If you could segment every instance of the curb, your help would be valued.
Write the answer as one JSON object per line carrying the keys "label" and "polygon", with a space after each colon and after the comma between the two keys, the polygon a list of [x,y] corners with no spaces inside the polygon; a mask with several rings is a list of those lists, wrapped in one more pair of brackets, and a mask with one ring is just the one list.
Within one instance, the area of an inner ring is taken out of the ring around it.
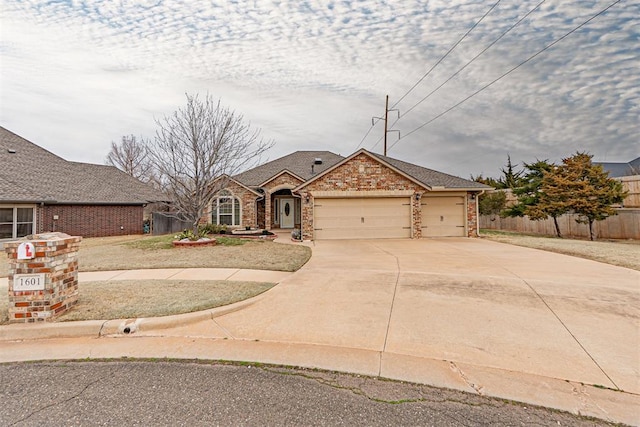
{"label": "curb", "polygon": [[147,331],[160,330],[180,326],[184,326],[225,315],[242,309],[254,304],[272,289],[249,299],[203,311],[150,318],[75,321],[54,323],[14,324],[0,326],[0,341],[21,341],[58,338],[96,337],[123,335],[131,335],[139,331]]}

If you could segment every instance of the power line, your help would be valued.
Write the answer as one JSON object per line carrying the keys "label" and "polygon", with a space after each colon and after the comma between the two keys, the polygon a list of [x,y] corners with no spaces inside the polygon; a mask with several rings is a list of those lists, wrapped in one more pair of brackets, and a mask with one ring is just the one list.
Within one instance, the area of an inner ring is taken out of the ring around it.
{"label": "power line", "polygon": [[[423,98],[411,107],[403,114],[391,124],[392,127],[402,118],[408,114],[423,102],[454,78],[473,62],[491,48],[507,34],[541,6],[546,0],[543,0],[538,4],[504,32],[484,49],[469,61],[462,67],[442,83]],[[374,146],[375,147],[380,141],[379,139]]]}
{"label": "power line", "polygon": [[405,116],[410,112],[436,92],[465,69],[473,62],[491,48],[507,34],[524,20],[542,5],[546,0],[541,0],[538,4],[504,32],[484,49],[470,60],[462,67],[442,83],[423,98],[407,110],[402,115],[403,118]]}
{"label": "power line", "polygon": [[494,84],[514,71],[532,60],[542,53],[549,49],[575,32],[596,18],[601,15],[621,1],[622,0],[617,0],[611,4],[576,27],[561,37],[557,39],[511,69],[473,93],[447,109],[430,120],[409,132],[389,147],[389,150],[395,146],[399,141],[409,136],[433,122],[459,106],[465,102]]}
{"label": "power line", "polygon": [[[461,42],[481,23],[488,14],[492,12],[495,7],[499,4],[501,0],[497,0],[483,16],[460,38],[426,73],[396,102],[390,107],[393,109],[421,83]],[[356,150],[360,148],[369,134],[376,125],[372,124],[365,134],[356,148]],[[380,137],[372,147],[372,150],[384,139]],[[398,119],[390,126],[392,127],[399,119]]]}
{"label": "power line", "polygon": [[392,106],[393,109],[420,84],[425,78],[429,76],[432,71],[458,46],[483,20],[500,2],[502,0],[497,0],[491,7],[461,38],[429,69],[405,94],[401,96],[399,100],[395,102]]}
{"label": "power line", "polygon": [[375,124],[372,124],[361,140],[359,144],[357,146],[355,150],[356,151],[360,148],[365,140],[369,134],[373,129],[375,126]]}

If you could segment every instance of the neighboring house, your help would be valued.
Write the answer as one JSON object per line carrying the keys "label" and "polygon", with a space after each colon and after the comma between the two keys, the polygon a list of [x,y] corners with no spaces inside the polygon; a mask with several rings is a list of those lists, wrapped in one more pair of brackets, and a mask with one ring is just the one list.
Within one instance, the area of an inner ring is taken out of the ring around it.
{"label": "neighboring house", "polygon": [[443,237],[454,236],[477,237],[477,195],[492,187],[380,155],[362,149],[346,158],[327,151],[299,151],[267,163],[230,178],[228,185],[213,201],[206,221],[236,227],[257,227],[267,229],[301,229],[303,239],[396,238]]}
{"label": "neighboring house", "polygon": [[640,157],[639,157],[629,162],[593,162],[594,165],[601,165],[605,171],[609,172],[609,178],[616,178],[628,176],[640,175]]}
{"label": "neighboring house", "polygon": [[144,205],[163,198],[154,189],[114,167],[110,166],[71,162],[61,158],[0,126],[0,239],[13,239],[36,233],[55,231],[87,237],[138,234],[142,233]]}
{"label": "neighboring house", "polygon": [[625,208],[636,208],[640,207],[640,157],[639,157],[627,163],[617,162],[593,162],[593,164],[602,166],[605,172],[609,172],[609,177],[617,179],[623,184],[623,189],[628,193],[621,206]]}

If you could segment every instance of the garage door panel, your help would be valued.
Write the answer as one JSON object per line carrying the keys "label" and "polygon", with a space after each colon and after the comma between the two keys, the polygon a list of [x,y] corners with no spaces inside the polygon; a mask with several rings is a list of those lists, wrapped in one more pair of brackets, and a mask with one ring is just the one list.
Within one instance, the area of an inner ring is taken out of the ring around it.
{"label": "garage door panel", "polygon": [[314,226],[316,239],[356,239],[379,238],[403,238],[411,236],[410,222],[411,218],[411,207],[407,198],[338,198],[336,199],[316,199],[314,206]]}
{"label": "garage door panel", "polygon": [[466,220],[465,211],[464,197],[458,196],[428,197],[423,197],[422,210],[422,234],[426,237],[462,237],[466,236],[465,227]]}

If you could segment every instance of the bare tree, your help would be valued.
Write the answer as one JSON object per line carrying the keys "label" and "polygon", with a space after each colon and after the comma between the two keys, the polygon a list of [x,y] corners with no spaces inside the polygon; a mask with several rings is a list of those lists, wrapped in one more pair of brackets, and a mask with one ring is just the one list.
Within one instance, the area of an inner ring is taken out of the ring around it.
{"label": "bare tree", "polygon": [[133,134],[128,136],[123,136],[119,145],[112,141],[111,150],[107,156],[106,160],[106,164],[114,166],[132,176],[145,182],[153,181],[152,167],[147,151],[147,147],[145,141],[141,138],[139,142]]}
{"label": "bare tree", "polygon": [[158,127],[154,141],[148,144],[149,157],[168,196],[177,217],[192,224],[193,232],[197,235],[198,223],[214,196],[228,184],[228,177],[236,174],[257,164],[262,154],[274,145],[272,141],[264,141],[260,134],[260,130],[254,130],[244,120],[243,116],[221,105],[220,101],[207,94],[202,100],[196,95],[186,94],[187,104],[161,120],[156,120]]}

